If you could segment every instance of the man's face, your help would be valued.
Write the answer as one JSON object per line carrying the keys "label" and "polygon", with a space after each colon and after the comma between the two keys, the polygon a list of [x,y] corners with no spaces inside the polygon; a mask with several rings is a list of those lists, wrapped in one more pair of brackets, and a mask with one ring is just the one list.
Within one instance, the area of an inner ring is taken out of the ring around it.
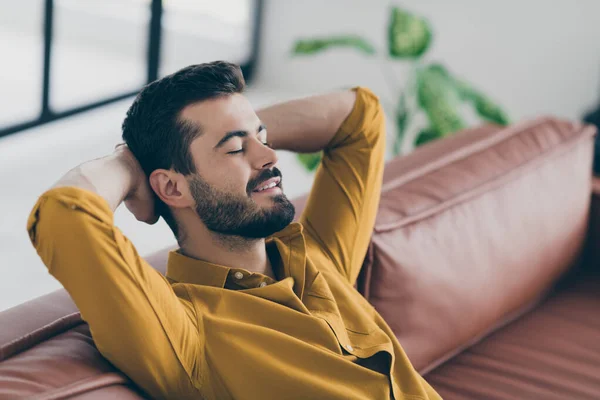
{"label": "man's face", "polygon": [[196,211],[209,230],[219,233],[252,238],[263,238],[281,230],[291,222],[294,216],[294,207],[283,193],[282,178],[280,171],[276,168],[277,158],[275,151],[267,146],[267,131],[246,98],[239,93],[190,105],[183,110],[181,115],[183,119],[193,122],[201,127],[202,134],[192,142],[190,149],[198,173],[188,179],[191,193],[196,203]]}

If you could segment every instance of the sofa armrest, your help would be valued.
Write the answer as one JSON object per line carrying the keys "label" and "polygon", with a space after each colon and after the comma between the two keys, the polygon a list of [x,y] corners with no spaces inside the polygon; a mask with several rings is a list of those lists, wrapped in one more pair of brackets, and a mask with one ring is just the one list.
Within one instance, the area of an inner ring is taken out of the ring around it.
{"label": "sofa armrest", "polygon": [[79,312],[64,288],[59,290],[37,298],[4,311],[0,312],[0,327],[0,362],[37,344],[82,323]]}

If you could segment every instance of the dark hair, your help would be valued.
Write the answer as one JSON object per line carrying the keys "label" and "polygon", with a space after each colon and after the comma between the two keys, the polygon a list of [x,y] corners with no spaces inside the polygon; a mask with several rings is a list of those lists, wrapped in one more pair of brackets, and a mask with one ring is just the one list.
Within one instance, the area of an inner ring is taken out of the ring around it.
{"label": "dark hair", "polygon": [[[182,119],[180,113],[186,106],[201,101],[242,92],[245,87],[245,82],[239,66],[223,61],[213,62],[189,66],[153,82],[147,85],[140,91],[127,113],[122,125],[122,137],[148,177],[156,169],[173,169],[177,172],[187,175],[197,172],[189,149],[191,142],[200,135],[200,127],[193,123]],[[177,238],[179,236],[178,228],[168,206],[155,196],[157,214],[163,217]]]}

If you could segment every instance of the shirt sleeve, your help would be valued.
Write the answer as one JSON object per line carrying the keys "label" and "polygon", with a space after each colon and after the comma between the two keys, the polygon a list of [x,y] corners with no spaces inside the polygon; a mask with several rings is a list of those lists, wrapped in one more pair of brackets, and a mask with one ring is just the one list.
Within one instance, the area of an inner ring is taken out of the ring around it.
{"label": "shirt sleeve", "polygon": [[306,206],[300,219],[309,237],[316,241],[318,246],[325,251],[343,277],[353,285],[358,277],[371,237],[379,202],[382,183],[385,154],[385,115],[377,97],[370,90],[363,88],[355,88],[356,98],[353,109],[323,152],[321,164],[317,170],[315,178]]}
{"label": "shirt sleeve", "polygon": [[145,262],[137,253],[133,245],[113,223],[113,214],[106,200],[93,192],[74,187],[62,187],[49,190],[39,198],[29,217],[27,227],[32,242],[49,272],[63,285],[78,307],[84,320],[89,324],[93,339],[101,353],[135,382],[155,398],[187,398],[198,389],[193,382],[199,382],[202,337],[194,309],[184,287],[172,288],[164,277]]}

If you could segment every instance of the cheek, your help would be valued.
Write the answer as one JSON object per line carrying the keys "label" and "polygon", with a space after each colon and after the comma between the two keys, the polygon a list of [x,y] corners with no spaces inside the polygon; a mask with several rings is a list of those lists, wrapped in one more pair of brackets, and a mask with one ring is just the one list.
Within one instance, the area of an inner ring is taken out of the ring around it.
{"label": "cheek", "polygon": [[249,174],[242,168],[234,166],[229,166],[227,167],[219,167],[219,173],[215,173],[210,179],[212,185],[221,191],[229,193],[242,194],[247,194],[247,187],[249,180]]}

